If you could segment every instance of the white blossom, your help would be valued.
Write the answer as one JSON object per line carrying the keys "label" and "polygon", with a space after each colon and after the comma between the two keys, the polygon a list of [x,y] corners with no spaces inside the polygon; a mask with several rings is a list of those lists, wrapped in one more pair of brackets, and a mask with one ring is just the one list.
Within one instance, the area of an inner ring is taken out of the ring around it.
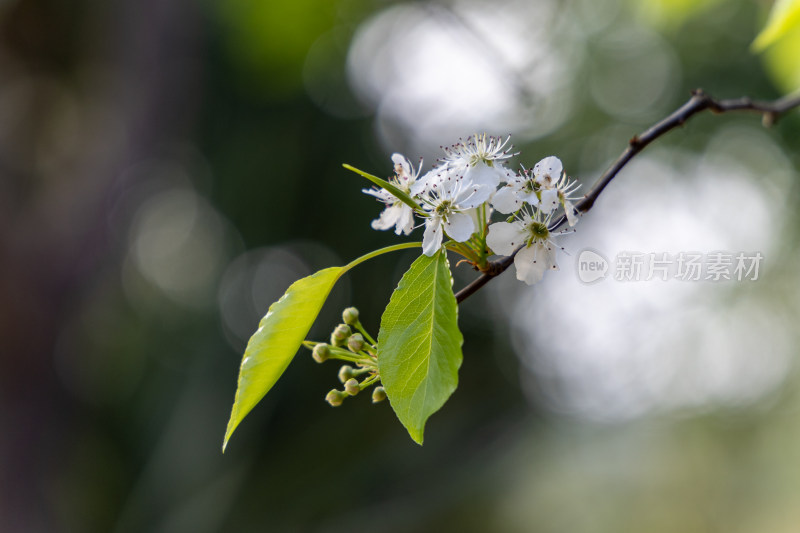
{"label": "white blossom", "polygon": [[461,140],[457,143],[448,147],[443,147],[446,156],[441,160],[443,169],[454,172],[473,183],[490,185],[495,189],[499,184],[514,176],[513,172],[506,168],[504,162],[515,154],[511,152],[512,146],[508,145],[510,136],[504,140],[484,134],[475,134],[465,141]]}
{"label": "white blossom", "polygon": [[556,209],[559,204],[563,205],[569,225],[574,226],[578,220],[575,208],[572,202],[575,198],[571,196],[580,186],[577,182],[569,179],[563,169],[560,159],[554,156],[548,156],[537,163],[533,170],[534,179],[541,186],[540,199],[540,209],[545,213],[549,213]]}
{"label": "white blossom", "polygon": [[443,240],[443,234],[447,233],[452,239],[458,242],[463,242],[469,239],[475,230],[475,224],[469,210],[476,208],[486,201],[495,190],[494,186],[480,182],[476,183],[468,179],[463,175],[458,175],[451,168],[432,176],[422,197],[423,207],[429,214],[426,220],[426,227],[423,237],[423,254],[430,256],[434,255],[440,248]]}
{"label": "white blossom", "polygon": [[524,169],[521,173],[512,177],[508,180],[508,185],[500,189],[495,195],[492,201],[493,207],[502,213],[507,214],[515,212],[525,203],[538,207],[545,214],[553,212],[559,204],[563,206],[569,225],[574,226],[578,221],[575,208],[572,202],[575,198],[571,196],[580,186],[575,181],[569,179],[563,171],[562,161],[554,156],[548,156],[537,163],[534,167],[532,172]]}
{"label": "white blossom", "polygon": [[[422,246],[424,255],[433,256],[441,248],[445,235],[457,242],[467,242],[477,230],[483,232],[484,225],[490,222],[493,208],[504,214],[515,213],[508,221],[490,224],[485,243],[498,255],[514,255],[517,278],[531,285],[541,280],[546,270],[557,270],[556,248],[549,226],[559,205],[563,206],[569,226],[573,226],[578,221],[572,195],[580,186],[564,174],[562,162],[555,155],[542,159],[533,168],[516,174],[505,167],[506,160],[511,157],[510,137],[505,139],[475,135],[444,149],[445,155],[438,165],[420,177],[421,167],[416,170],[406,157],[398,153],[392,154],[395,176],[389,181],[420,204],[422,210],[417,212],[426,219]],[[395,229],[396,234],[410,234],[414,227],[414,209],[384,189],[374,188],[363,190],[386,204],[384,211],[371,224],[377,230]],[[497,190],[501,183],[507,184]]]}
{"label": "white blossom", "polygon": [[[409,235],[414,228],[414,210],[409,206],[385,189],[373,188],[363,189],[364,193],[374,196],[387,205],[387,206],[377,219],[373,220],[371,224],[372,228],[378,230],[385,230],[395,227],[395,233]],[[424,188],[424,184],[419,178],[420,169],[414,170],[413,166],[407,158],[399,153],[394,153],[392,159],[396,176],[389,181],[411,197],[417,196]]]}
{"label": "white blossom", "polygon": [[507,181],[507,185],[501,188],[494,196],[492,200],[493,207],[499,212],[505,214],[514,213],[522,207],[523,203],[527,203],[533,206],[538,206],[540,202],[537,194],[539,190],[539,186],[528,172],[523,169],[523,172],[517,175],[512,175]]}
{"label": "white blossom", "polygon": [[556,259],[556,252],[558,247],[553,240],[554,235],[547,229],[551,217],[543,215],[542,211],[538,209],[525,209],[511,222],[498,222],[490,225],[486,241],[489,246],[496,254],[508,256],[522,246],[514,258],[517,279],[531,285],[541,280],[546,270],[558,270]]}

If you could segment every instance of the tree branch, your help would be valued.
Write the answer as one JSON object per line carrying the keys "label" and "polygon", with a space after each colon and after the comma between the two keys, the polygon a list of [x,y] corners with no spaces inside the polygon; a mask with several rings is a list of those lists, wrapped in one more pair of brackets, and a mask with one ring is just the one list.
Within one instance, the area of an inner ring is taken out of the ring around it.
{"label": "tree branch", "polygon": [[[781,115],[800,106],[800,92],[771,102],[755,102],[746,97],[736,99],[716,100],[701,89],[696,89],[689,100],[674,112],[642,133],[630,139],[628,146],[612,165],[605,171],[575,207],[581,214],[590,210],[599,196],[609,183],[616,177],[626,164],[651,143],[668,132],[682,125],[693,116],[707,110],[717,114],[734,111],[749,111],[762,114],[762,123],[768,127],[777,122]],[[473,294],[492,279],[505,271],[513,262],[517,250],[510,256],[501,258],[490,262],[488,270],[456,294],[456,299],[459,304]],[[567,218],[563,215],[552,223],[549,229],[553,231],[562,226]]]}

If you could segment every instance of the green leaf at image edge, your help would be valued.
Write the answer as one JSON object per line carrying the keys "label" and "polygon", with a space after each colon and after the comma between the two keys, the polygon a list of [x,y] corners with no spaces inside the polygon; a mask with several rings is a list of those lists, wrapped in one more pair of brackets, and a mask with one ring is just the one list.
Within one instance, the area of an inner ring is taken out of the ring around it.
{"label": "green leaf at image edge", "polygon": [[258,330],[250,338],[241,363],[237,389],[231,416],[227,427],[223,445],[223,453],[232,434],[241,421],[272,387],[288,366],[313,324],[334,284],[345,271],[345,267],[331,267],[299,280],[292,284],[282,298],[271,305],[267,313],[260,322]]}
{"label": "green leaf at image edge", "polygon": [[761,52],[773,44],[780,39],[790,31],[800,25],[800,0],[776,0],[770,12],[767,22],[764,27],[751,45],[751,50],[755,52]]}
{"label": "green leaf at image edge", "polygon": [[452,279],[445,251],[439,251],[433,258],[423,255],[414,262],[398,284],[382,317],[378,342],[378,365],[382,381],[392,408],[415,442],[422,445],[425,424],[428,418],[441,408],[458,386],[458,370],[462,361],[461,347],[463,339],[457,324],[458,307],[452,288]]}

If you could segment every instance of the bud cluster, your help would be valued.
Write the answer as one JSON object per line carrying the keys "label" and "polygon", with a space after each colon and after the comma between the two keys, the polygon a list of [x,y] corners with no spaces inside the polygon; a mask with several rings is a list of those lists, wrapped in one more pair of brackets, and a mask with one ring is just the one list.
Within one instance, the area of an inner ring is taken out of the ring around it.
{"label": "bud cluster", "polygon": [[[324,399],[332,406],[340,406],[347,397],[355,396],[367,388],[380,383],[380,377],[377,364],[377,343],[362,326],[359,319],[359,311],[351,306],[343,311],[343,323],[336,326],[330,336],[330,344],[312,341],[304,341],[303,345],[312,350],[312,357],[317,363],[322,363],[330,359],[340,360],[348,363],[339,368],[338,377],[343,386],[343,390],[332,389]],[[372,394],[372,402],[377,403],[386,399],[385,389],[381,386],[376,386]]]}

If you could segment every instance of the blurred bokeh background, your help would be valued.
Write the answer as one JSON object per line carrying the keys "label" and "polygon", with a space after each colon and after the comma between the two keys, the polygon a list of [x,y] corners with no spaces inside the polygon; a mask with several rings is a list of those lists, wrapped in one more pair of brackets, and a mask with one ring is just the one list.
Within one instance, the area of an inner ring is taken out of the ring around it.
{"label": "blurred bokeh background", "polygon": [[[654,532],[792,532],[800,530],[800,424],[798,232],[800,121],[797,111],[767,130],[754,115],[701,116],[658,142],[624,171],[564,243],[561,270],[530,289],[507,274],[462,304],[459,314],[465,342],[459,390],[428,423],[424,448],[413,443],[388,406],[358,397],[333,410],[322,399],[337,383],[335,364],[317,365],[302,351],[273,390],[241,425],[223,456],[220,450],[244,345],[267,308],[295,279],[399,240],[369,228],[381,206],[359,191],[366,183],[340,166],[343,162],[388,177],[394,150],[433,163],[440,146],[474,133],[512,134],[520,163],[529,167],[545,155],[558,154],[569,173],[588,187],[634,135],[681,104],[695,86],[721,97],[775,98],[800,86],[800,32],[788,35],[761,56],[748,49],[771,4],[752,0],[457,0],[397,2],[370,0],[97,1],[1,0],[0,5],[0,530],[6,532],[425,531]],[[765,258],[757,283],[580,283],[574,273],[575,252],[588,245],[602,252],[760,251]],[[354,270],[335,290],[310,336],[324,340],[345,306],[356,305],[373,333],[394,286],[415,256],[410,252],[381,257]],[[457,287],[474,275],[463,265],[456,272]]]}

